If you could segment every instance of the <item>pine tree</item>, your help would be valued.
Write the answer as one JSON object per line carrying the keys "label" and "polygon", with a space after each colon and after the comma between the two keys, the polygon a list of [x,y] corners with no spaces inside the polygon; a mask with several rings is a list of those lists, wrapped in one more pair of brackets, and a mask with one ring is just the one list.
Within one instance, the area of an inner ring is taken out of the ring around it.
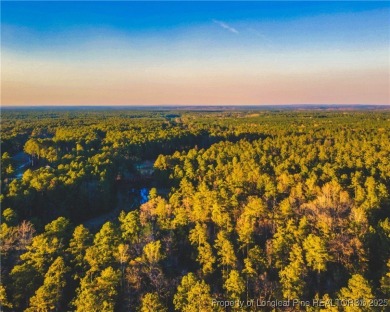
{"label": "pine tree", "polygon": [[92,240],[92,237],[88,229],[82,225],[78,225],[75,229],[72,237],[69,243],[69,248],[66,250],[73,256],[72,263],[75,268],[76,272],[76,276],[82,275],[86,270],[87,266],[87,262],[85,258],[86,250],[90,245]]}
{"label": "pine tree", "polygon": [[287,299],[297,299],[301,298],[304,290],[305,284],[304,279],[303,279],[306,274],[305,264],[303,259],[302,250],[298,244],[294,244],[292,247],[289,258],[290,263],[284,268],[279,272],[280,280],[282,287],[283,297]]}
{"label": "pine tree", "polygon": [[81,280],[80,287],[77,292],[78,293],[74,303],[77,312],[93,311],[112,312],[114,309],[118,295],[118,288],[120,277],[120,272],[116,271],[111,267],[104,269],[99,276],[91,281],[89,277],[87,276]]}
{"label": "pine tree", "polygon": [[213,272],[214,270],[213,266],[216,261],[215,257],[213,253],[211,245],[207,243],[204,244],[198,247],[198,255],[197,260],[202,266],[202,270],[203,274],[208,274]]}
{"label": "pine tree", "polygon": [[[374,299],[374,295],[373,295],[371,287],[366,279],[362,275],[358,274],[354,274],[348,281],[348,287],[343,288],[340,290],[340,294],[339,299],[365,300],[367,303],[370,299]],[[352,304],[345,307],[345,311],[348,312],[372,311],[375,311],[369,304],[365,305]]]}
{"label": "pine tree", "polygon": [[102,227],[100,231],[96,234],[92,246],[87,249],[85,257],[86,260],[90,266],[90,273],[92,273],[100,270],[107,266],[112,265],[115,261],[115,255],[119,242],[119,232],[112,222],[106,222]]}
{"label": "pine tree", "polygon": [[207,225],[203,224],[197,222],[195,228],[190,231],[189,239],[192,245],[196,246],[198,251],[198,255],[197,260],[202,266],[202,270],[204,274],[208,274],[213,272],[213,266],[216,260],[211,247],[207,240]]}
{"label": "pine tree", "polygon": [[383,293],[390,297],[390,258],[387,262],[387,270],[385,274],[381,279],[381,289]]}
{"label": "pine tree", "polygon": [[177,310],[185,312],[197,312],[201,311],[206,312],[213,311],[212,303],[212,299],[210,293],[210,287],[203,281],[198,280],[193,273],[189,273],[189,274],[183,277],[175,295],[173,300],[176,311]]}
{"label": "pine tree", "polygon": [[35,268],[30,264],[25,262],[19,265],[15,265],[10,274],[11,280],[11,285],[10,289],[12,293],[12,303],[16,309],[23,309],[28,303],[28,298],[34,294],[34,292],[39,286],[42,282],[42,278]]}
{"label": "pine tree", "polygon": [[65,265],[64,261],[62,257],[58,257],[49,268],[48,272],[45,275],[44,282],[42,286],[37,290],[34,296],[30,298],[30,307],[25,311],[30,312],[38,312],[55,311],[59,311],[61,304],[62,293],[64,288],[66,284],[65,274],[69,269]]}
{"label": "pine tree", "polygon": [[327,251],[323,240],[319,237],[315,235],[310,234],[303,243],[303,247],[306,253],[306,259],[309,267],[311,267],[319,273],[320,272],[326,269],[326,264],[328,260],[329,262],[330,257]]}
{"label": "pine tree", "polygon": [[228,277],[224,283],[224,287],[226,290],[230,299],[233,300],[238,300],[244,292],[245,290],[245,283],[243,279],[237,270],[231,270]]}
{"label": "pine tree", "polygon": [[142,297],[141,301],[141,305],[139,311],[142,312],[153,312],[157,311],[166,312],[167,308],[162,304],[160,299],[157,293],[147,293]]}
{"label": "pine tree", "polygon": [[131,243],[138,242],[139,238],[139,234],[141,229],[141,227],[139,219],[139,213],[136,211],[132,211],[127,214],[126,213],[122,211],[119,216],[120,228],[122,235],[122,237],[126,242]]}
{"label": "pine tree", "polygon": [[215,247],[217,248],[219,257],[220,264],[223,268],[223,272],[225,273],[226,269],[229,270],[229,268],[234,268],[236,267],[237,257],[236,257],[232,243],[228,240],[227,235],[225,231],[221,230],[217,235],[217,239],[215,241]]}
{"label": "pine tree", "polygon": [[13,307],[12,303],[8,300],[6,290],[4,286],[0,284],[0,308],[2,307],[11,309]]}
{"label": "pine tree", "polygon": [[161,243],[158,239],[158,241],[148,243],[143,249],[142,260],[143,258],[144,263],[146,263],[150,266],[154,266],[160,261],[164,258],[164,256],[161,251]]}

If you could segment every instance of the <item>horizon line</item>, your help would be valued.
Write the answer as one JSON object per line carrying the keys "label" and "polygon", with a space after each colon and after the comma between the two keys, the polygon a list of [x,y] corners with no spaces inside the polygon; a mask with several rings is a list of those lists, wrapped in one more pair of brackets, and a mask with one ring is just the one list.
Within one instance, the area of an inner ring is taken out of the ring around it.
{"label": "horizon line", "polygon": [[147,106],[277,106],[284,105],[282,106],[304,105],[323,105],[327,106],[332,105],[348,105],[346,106],[355,105],[373,105],[390,106],[390,103],[279,103],[269,104],[265,103],[263,104],[0,104],[0,107],[31,107],[54,106],[62,107],[71,106],[136,106],[140,107]]}
{"label": "horizon line", "polygon": [[390,104],[374,104],[360,103],[350,104],[352,103],[344,104],[342,103],[338,104],[334,103],[322,104],[312,103],[298,104],[300,103],[294,104],[288,104],[210,104],[147,104],[81,104],[45,105],[6,105],[0,104],[0,109],[23,109],[46,108],[194,108],[242,108],[250,108],[257,107],[255,108],[278,107],[335,107],[365,107],[369,106],[374,107],[389,107],[390,109]]}

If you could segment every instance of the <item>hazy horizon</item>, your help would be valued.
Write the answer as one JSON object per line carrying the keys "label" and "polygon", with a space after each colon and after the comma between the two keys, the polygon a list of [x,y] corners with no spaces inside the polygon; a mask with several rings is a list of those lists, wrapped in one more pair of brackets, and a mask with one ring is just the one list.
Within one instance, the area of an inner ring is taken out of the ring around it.
{"label": "hazy horizon", "polygon": [[45,105],[0,105],[0,110],[3,109],[9,110],[16,109],[72,109],[96,109],[100,110],[109,109],[142,110],[215,110],[213,109],[222,110],[272,110],[276,109],[289,110],[339,110],[347,109],[359,110],[374,109],[385,110],[390,109],[390,104],[339,104],[335,103],[331,104],[316,104],[312,103],[310,104],[257,104],[259,105],[233,104],[228,105],[220,104],[209,105],[199,104],[186,105],[184,104],[180,105],[168,104],[145,104],[141,105],[137,104],[107,104],[93,105],[95,104],[85,105],[81,104],[77,105],[72,104],[64,105],[53,105],[49,104]]}
{"label": "hazy horizon", "polygon": [[273,105],[346,105],[390,105],[390,73],[389,46],[390,3],[383,2],[168,2],[2,2],[1,73],[2,106],[123,106],[232,106]]}

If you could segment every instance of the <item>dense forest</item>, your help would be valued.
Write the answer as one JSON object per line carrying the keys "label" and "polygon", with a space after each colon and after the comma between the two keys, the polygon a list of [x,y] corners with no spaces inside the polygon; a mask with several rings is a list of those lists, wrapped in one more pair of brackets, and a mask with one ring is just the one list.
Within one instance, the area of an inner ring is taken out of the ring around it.
{"label": "dense forest", "polygon": [[[97,109],[8,109],[1,112],[1,273],[0,300],[3,311],[247,311],[389,311],[390,288],[390,111],[276,110],[216,110],[212,111]],[[146,189],[145,199],[139,193]]]}

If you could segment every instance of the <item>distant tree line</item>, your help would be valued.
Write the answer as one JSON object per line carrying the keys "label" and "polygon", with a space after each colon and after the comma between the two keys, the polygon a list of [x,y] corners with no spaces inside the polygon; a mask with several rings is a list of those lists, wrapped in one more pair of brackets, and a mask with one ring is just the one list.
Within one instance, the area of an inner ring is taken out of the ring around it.
{"label": "distant tree line", "polygon": [[[293,311],[388,311],[390,286],[390,112],[312,112],[308,111],[254,112],[247,111],[207,112],[59,111],[7,111],[3,116],[1,191],[2,219],[0,234],[2,266],[0,301],[5,311],[225,311],[223,307],[212,304],[212,300],[277,300],[350,299],[376,303],[371,306],[317,307],[289,307]],[[149,195],[149,201],[94,230],[80,224],[87,219],[115,208],[117,175],[135,171],[134,164],[143,160],[154,160],[153,188]],[[20,179],[14,178],[15,164],[14,155],[23,150],[33,162]],[[252,311],[250,307],[242,308],[234,307],[231,311]]]}

